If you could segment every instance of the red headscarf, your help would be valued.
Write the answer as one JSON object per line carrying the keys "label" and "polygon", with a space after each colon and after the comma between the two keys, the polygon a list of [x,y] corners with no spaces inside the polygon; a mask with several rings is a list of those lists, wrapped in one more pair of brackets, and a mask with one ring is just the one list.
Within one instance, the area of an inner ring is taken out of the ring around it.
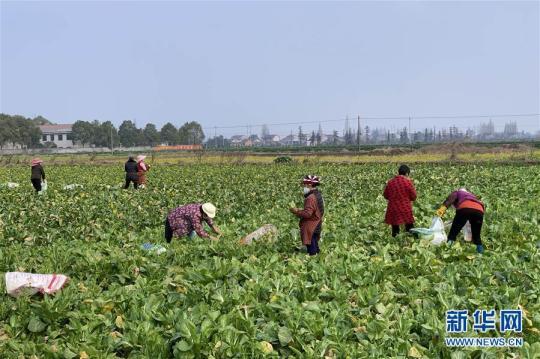
{"label": "red headscarf", "polygon": [[40,164],[43,163],[43,162],[44,161],[39,158],[35,158],[33,159],[32,160],[31,165],[32,167]]}

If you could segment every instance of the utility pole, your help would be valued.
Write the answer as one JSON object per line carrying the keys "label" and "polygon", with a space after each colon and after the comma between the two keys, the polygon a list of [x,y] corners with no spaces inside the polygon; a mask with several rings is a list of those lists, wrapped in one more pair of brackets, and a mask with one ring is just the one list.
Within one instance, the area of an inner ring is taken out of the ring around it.
{"label": "utility pole", "polygon": [[111,154],[114,155],[113,139],[113,126],[111,126],[110,130],[111,146]]}
{"label": "utility pole", "polygon": [[214,145],[217,149],[218,146],[217,141],[217,136],[216,134],[217,128],[218,127],[214,126]]}
{"label": "utility pole", "polygon": [[408,126],[409,136],[409,140],[411,149],[412,151],[412,145],[411,128],[411,118],[409,115],[408,121],[409,121]]}
{"label": "utility pole", "polygon": [[358,115],[357,120],[357,136],[358,152],[360,152],[360,136],[361,130],[360,124],[361,126],[360,119],[360,115]]}

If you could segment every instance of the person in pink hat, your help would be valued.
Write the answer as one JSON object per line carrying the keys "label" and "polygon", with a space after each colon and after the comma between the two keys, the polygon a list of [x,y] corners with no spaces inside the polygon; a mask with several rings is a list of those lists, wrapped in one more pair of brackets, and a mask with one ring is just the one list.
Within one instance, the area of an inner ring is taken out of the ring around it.
{"label": "person in pink hat", "polygon": [[40,192],[42,189],[42,180],[44,183],[46,179],[44,170],[42,166],[43,160],[42,160],[38,158],[33,158],[31,164],[31,180],[32,184],[36,191],[36,192]]}
{"label": "person in pink hat", "polygon": [[137,158],[137,163],[138,183],[139,187],[144,188],[146,184],[146,175],[145,177],[146,172],[150,169],[150,166],[143,161],[147,157],[144,155],[138,155]]}

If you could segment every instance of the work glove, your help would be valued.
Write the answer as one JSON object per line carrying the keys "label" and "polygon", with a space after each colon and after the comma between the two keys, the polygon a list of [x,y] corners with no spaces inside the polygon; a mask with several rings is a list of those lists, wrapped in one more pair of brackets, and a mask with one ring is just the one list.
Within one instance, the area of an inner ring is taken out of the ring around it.
{"label": "work glove", "polygon": [[442,205],[438,210],[437,208],[436,214],[437,216],[442,218],[444,215],[447,209],[448,208],[444,205]]}

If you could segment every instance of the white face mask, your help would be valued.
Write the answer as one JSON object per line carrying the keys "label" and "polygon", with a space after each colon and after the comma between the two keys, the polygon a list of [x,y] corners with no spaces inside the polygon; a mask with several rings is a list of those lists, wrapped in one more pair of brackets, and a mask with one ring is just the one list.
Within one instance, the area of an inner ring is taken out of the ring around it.
{"label": "white face mask", "polygon": [[308,194],[311,190],[311,188],[305,187],[303,189],[304,194]]}

